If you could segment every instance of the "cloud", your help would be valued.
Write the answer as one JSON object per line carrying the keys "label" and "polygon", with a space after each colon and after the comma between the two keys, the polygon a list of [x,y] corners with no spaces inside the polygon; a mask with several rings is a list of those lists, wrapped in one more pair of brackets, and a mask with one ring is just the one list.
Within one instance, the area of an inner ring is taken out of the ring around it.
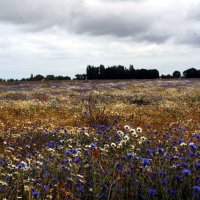
{"label": "cloud", "polygon": [[68,24],[71,19],[72,15],[72,13],[81,2],[81,0],[64,0],[66,1],[60,0],[41,0],[43,1],[37,0],[20,0],[20,2],[17,0],[0,0],[0,20],[8,23],[22,25],[37,26],[41,28],[47,28],[56,25],[61,26],[59,25],[64,25]]}
{"label": "cloud", "polygon": [[15,24],[21,31],[35,32],[39,32],[47,29],[51,30],[52,27],[56,27],[69,33],[80,35],[87,35],[93,37],[112,37],[116,39],[130,38],[133,42],[144,43],[142,42],[159,44],[171,41],[178,44],[188,44],[198,47],[200,43],[199,34],[200,26],[199,22],[200,18],[199,11],[198,0],[184,0],[175,3],[171,0],[161,2],[156,0],[155,1],[147,0],[55,0],[20,0],[20,4],[18,0],[0,0],[0,22],[2,23]]}

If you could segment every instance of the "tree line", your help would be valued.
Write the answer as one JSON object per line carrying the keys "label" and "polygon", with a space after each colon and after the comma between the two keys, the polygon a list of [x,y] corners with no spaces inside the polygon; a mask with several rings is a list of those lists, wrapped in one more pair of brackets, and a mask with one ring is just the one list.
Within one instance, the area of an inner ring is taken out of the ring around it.
{"label": "tree line", "polygon": [[[168,74],[169,75],[159,75],[159,71],[156,69],[135,69],[133,65],[131,65],[127,68],[121,65],[115,66],[111,66],[106,68],[104,65],[96,66],[94,66],[88,65],[86,69],[86,74],[76,74],[74,79],[72,80],[93,80],[97,79],[101,80],[106,79],[155,79],[159,78],[163,79],[182,78],[200,78],[200,70],[193,68],[188,69],[184,71],[183,70],[182,76],[180,71],[174,71],[172,75]],[[70,80],[72,79],[68,76],[58,76],[50,75],[44,76],[39,74],[34,76],[31,74],[30,78],[22,78],[21,80],[13,79],[0,79],[0,82],[29,81],[61,80]]]}
{"label": "tree line", "polygon": [[169,75],[159,75],[159,71],[156,69],[135,69],[133,65],[131,65],[127,68],[121,65],[108,67],[106,68],[102,65],[96,67],[94,66],[88,65],[86,71],[86,76],[88,80],[99,79],[155,79],[160,78],[164,79],[179,78],[200,78],[200,70],[194,69],[196,68],[191,68],[184,71],[182,76],[180,71],[174,71],[172,75],[168,74]]}
{"label": "tree line", "polygon": [[121,65],[115,66],[113,66],[105,68],[104,65],[101,65],[97,67],[89,65],[88,64],[86,71],[88,80],[97,79],[154,79],[159,78],[159,73],[157,69],[135,69],[132,64],[128,69],[125,67]]}
{"label": "tree line", "polygon": [[40,74],[33,76],[33,74],[31,74],[30,78],[23,78],[19,80],[17,79],[11,79],[3,80],[5,79],[0,79],[0,82],[6,82],[4,81],[10,82],[25,81],[43,81],[48,80],[46,81],[51,80],[70,80],[72,79],[68,76],[59,76],[61,75],[57,76],[51,75],[44,76]]}

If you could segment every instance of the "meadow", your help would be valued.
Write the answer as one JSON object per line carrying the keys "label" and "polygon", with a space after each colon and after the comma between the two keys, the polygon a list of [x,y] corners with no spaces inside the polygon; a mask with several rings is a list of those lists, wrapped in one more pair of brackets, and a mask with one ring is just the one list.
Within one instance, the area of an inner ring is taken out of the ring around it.
{"label": "meadow", "polygon": [[21,199],[39,199],[44,200],[49,199],[70,199],[75,200],[86,199],[116,199],[145,199],[200,200],[200,194],[200,100],[200,79],[163,80],[128,80],[86,81],[59,81],[0,83],[0,199],[8,200]]}

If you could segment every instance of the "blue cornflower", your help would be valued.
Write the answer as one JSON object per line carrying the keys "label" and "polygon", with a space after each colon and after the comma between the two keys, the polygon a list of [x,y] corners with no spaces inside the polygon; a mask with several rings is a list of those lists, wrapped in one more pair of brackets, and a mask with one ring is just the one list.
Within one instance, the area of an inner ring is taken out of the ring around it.
{"label": "blue cornflower", "polygon": [[123,168],[121,163],[117,163],[116,167],[118,171],[121,171],[122,169]]}
{"label": "blue cornflower", "polygon": [[174,178],[178,180],[181,180],[182,177],[180,175],[176,174],[174,174]]}
{"label": "blue cornflower", "polygon": [[146,165],[150,164],[150,159],[146,158],[142,158],[142,162],[145,166]]}
{"label": "blue cornflower", "polygon": [[180,139],[178,140],[179,144],[183,143],[183,139]]}
{"label": "blue cornflower", "polygon": [[129,169],[128,169],[124,171],[125,174],[129,174],[130,175],[131,174],[131,170]]}
{"label": "blue cornflower", "polygon": [[156,194],[156,190],[154,189],[149,189],[148,192],[151,196],[155,196]]}
{"label": "blue cornflower", "polygon": [[107,197],[106,193],[103,192],[100,197],[102,199],[106,199]]}
{"label": "blue cornflower", "polygon": [[32,194],[34,198],[38,198],[40,194],[40,192],[37,192],[33,187],[32,192]]}
{"label": "blue cornflower", "polygon": [[76,149],[72,150],[73,155],[74,154],[77,154],[79,152],[77,151],[79,150]]}
{"label": "blue cornflower", "polygon": [[146,151],[148,154],[153,154],[154,150],[150,149],[147,148]]}
{"label": "blue cornflower", "polygon": [[21,169],[25,168],[27,166],[23,163],[19,162],[18,164],[18,168]]}
{"label": "blue cornflower", "polygon": [[134,154],[133,153],[129,153],[127,154],[128,158],[134,158]]}
{"label": "blue cornflower", "polygon": [[74,161],[76,161],[74,162],[78,164],[81,163],[81,158],[80,157],[76,157]]}
{"label": "blue cornflower", "polygon": [[199,169],[200,169],[200,162],[196,162],[198,163],[195,163],[196,168]]}
{"label": "blue cornflower", "polygon": [[197,148],[198,147],[194,144],[190,145],[190,146],[193,152],[194,151],[195,152]]}
{"label": "blue cornflower", "polygon": [[84,115],[89,115],[89,112],[88,111],[84,111]]}
{"label": "blue cornflower", "polygon": [[108,190],[109,188],[107,183],[104,183],[102,187],[103,190]]}
{"label": "blue cornflower", "polygon": [[200,133],[199,135],[195,135],[195,138],[199,140],[200,140]]}
{"label": "blue cornflower", "polygon": [[97,147],[95,143],[92,143],[91,146],[93,149],[97,149],[95,148]]}
{"label": "blue cornflower", "polygon": [[182,174],[187,175],[191,175],[191,170],[185,169],[183,169],[182,172]]}
{"label": "blue cornflower", "polygon": [[65,153],[67,157],[68,157],[72,156],[72,152],[68,150],[66,150]]}
{"label": "blue cornflower", "polygon": [[53,147],[55,143],[53,142],[55,141],[49,141],[51,142],[47,142],[45,145],[45,146],[52,147]]}
{"label": "blue cornflower", "polygon": [[6,182],[11,182],[12,180],[12,176],[8,176],[6,179]]}
{"label": "blue cornflower", "polygon": [[64,165],[69,163],[69,161],[64,159],[65,160],[60,161],[62,162],[60,163]]}
{"label": "blue cornflower", "polygon": [[127,156],[126,155],[122,155],[122,157],[121,157],[123,161],[127,159]]}
{"label": "blue cornflower", "polygon": [[158,148],[157,150],[159,154],[163,153],[164,152],[164,148]]}
{"label": "blue cornflower", "polygon": [[200,192],[200,186],[193,186],[193,190],[196,192]]}
{"label": "blue cornflower", "polygon": [[89,156],[90,154],[91,153],[87,150],[85,150],[84,153],[86,156]]}
{"label": "blue cornflower", "polygon": [[165,185],[167,185],[168,181],[167,179],[163,179],[162,182],[163,187]]}
{"label": "blue cornflower", "polygon": [[79,193],[83,193],[84,192],[84,188],[80,186],[80,187],[77,188]]}
{"label": "blue cornflower", "polygon": [[166,190],[167,193],[171,195],[176,195],[177,191],[176,193],[176,190],[170,188]]}
{"label": "blue cornflower", "polygon": [[165,136],[166,139],[168,140],[170,137],[170,133],[166,133]]}
{"label": "blue cornflower", "polygon": [[166,176],[168,174],[166,172],[161,170],[160,173],[159,171],[160,176]]}

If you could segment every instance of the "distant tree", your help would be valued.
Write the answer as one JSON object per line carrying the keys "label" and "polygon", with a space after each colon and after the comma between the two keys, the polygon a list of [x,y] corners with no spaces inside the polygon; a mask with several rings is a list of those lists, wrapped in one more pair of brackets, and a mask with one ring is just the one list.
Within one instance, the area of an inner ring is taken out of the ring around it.
{"label": "distant tree", "polygon": [[7,79],[7,82],[14,82],[16,80],[12,79]]}
{"label": "distant tree", "polygon": [[47,75],[45,78],[45,80],[55,80],[57,78],[53,75]]}
{"label": "distant tree", "polygon": [[104,65],[100,65],[99,68],[99,73],[100,79],[105,79],[105,69]]}
{"label": "distant tree", "polygon": [[128,74],[128,78],[131,78],[129,79],[134,78],[135,72],[137,70],[135,70],[133,65],[130,65],[129,67]]}
{"label": "distant tree", "polygon": [[38,81],[40,81],[44,79],[44,76],[39,74],[37,75],[33,78],[33,80]]}
{"label": "distant tree", "polygon": [[76,74],[75,77],[76,77],[75,80],[86,80],[87,79],[87,75],[85,74]]}
{"label": "distant tree", "polygon": [[181,76],[181,75],[180,71],[174,71],[173,73],[173,77],[176,78],[180,78]]}
{"label": "distant tree", "polygon": [[198,70],[194,68],[192,68],[185,70],[183,73],[184,77],[187,78],[200,78],[200,70]]}

